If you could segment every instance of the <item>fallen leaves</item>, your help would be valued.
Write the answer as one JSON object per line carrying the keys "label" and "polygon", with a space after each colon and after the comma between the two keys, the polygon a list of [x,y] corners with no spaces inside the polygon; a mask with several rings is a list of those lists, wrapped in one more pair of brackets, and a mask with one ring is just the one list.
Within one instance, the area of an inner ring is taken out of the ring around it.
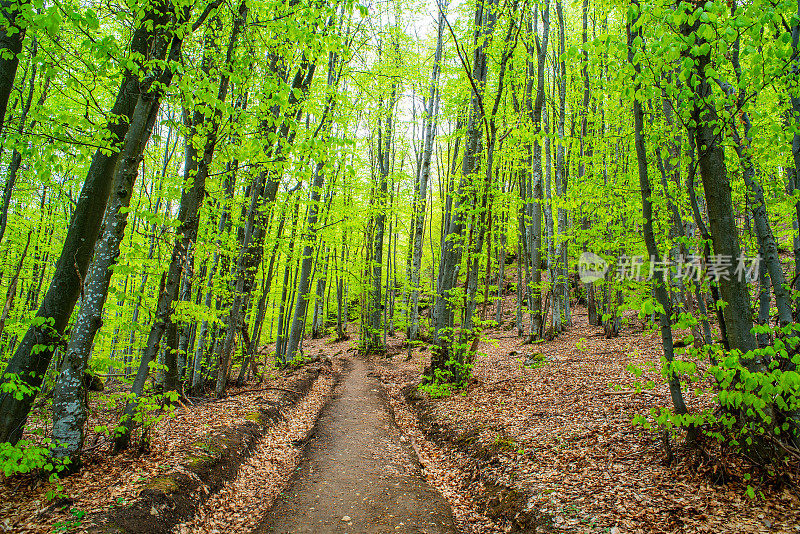
{"label": "fallen leaves", "polygon": [[307,395],[285,415],[285,420],[272,425],[249,458],[240,467],[237,477],[208,499],[190,521],[177,525],[173,531],[178,534],[252,531],[284,486],[299,461],[303,442],[311,430],[333,387],[333,376],[321,375]]}
{"label": "fallen leaves", "polygon": [[[80,530],[88,526],[87,522],[92,514],[104,514],[113,508],[126,505],[134,501],[145,486],[152,481],[176,473],[186,473],[180,459],[197,455],[197,447],[212,438],[249,421],[265,405],[276,402],[292,382],[291,374],[275,373],[256,389],[253,384],[231,389],[231,396],[218,403],[209,399],[196,399],[196,403],[176,409],[174,417],[166,417],[150,430],[149,453],[141,454],[135,448],[120,455],[110,455],[107,448],[98,448],[85,457],[85,465],[79,472],[59,482],[66,499],[48,500],[48,493],[55,487],[34,476],[5,479],[0,484],[0,532],[29,533],[52,533],[55,525],[69,524]],[[87,428],[112,422],[118,414],[94,404]],[[47,431],[46,426],[38,427],[34,422],[26,431]],[[100,436],[89,431],[87,443],[95,442]],[[81,520],[74,519],[76,513],[82,516]]]}
{"label": "fallen leaves", "polygon": [[[508,446],[495,447],[491,461],[478,464],[453,444],[433,444],[419,432],[419,421],[406,405],[401,390],[416,383],[430,356],[427,352],[414,351],[412,361],[376,360],[399,421],[414,443],[429,479],[449,499],[463,532],[500,532],[509,530],[510,524],[496,524],[480,514],[480,501],[484,492],[484,480],[505,484],[532,495],[528,506],[552,517],[552,525],[559,531],[587,533],[760,532],[800,532],[800,500],[793,492],[764,489],[765,499],[747,499],[741,479],[727,485],[713,485],[694,466],[693,455],[678,443],[679,463],[670,467],[662,465],[665,454],[658,434],[632,427],[633,415],[648,413],[652,407],[669,406],[669,392],[658,373],[651,370],[637,379],[625,370],[629,363],[649,369],[662,358],[659,335],[626,328],[618,338],[608,339],[593,335],[600,328],[588,325],[583,308],[574,313],[575,325],[554,340],[531,347],[497,329],[485,334],[493,342],[480,344],[472,384],[462,393],[429,402],[433,410],[424,416],[441,429],[453,429],[469,441],[473,450],[490,450],[494,441],[508,442]],[[522,365],[527,352],[541,353],[548,363],[535,369]],[[634,380],[655,380],[657,388],[639,392]],[[703,409],[703,399],[690,397],[690,409]],[[400,351],[403,338],[392,339],[391,351]]]}

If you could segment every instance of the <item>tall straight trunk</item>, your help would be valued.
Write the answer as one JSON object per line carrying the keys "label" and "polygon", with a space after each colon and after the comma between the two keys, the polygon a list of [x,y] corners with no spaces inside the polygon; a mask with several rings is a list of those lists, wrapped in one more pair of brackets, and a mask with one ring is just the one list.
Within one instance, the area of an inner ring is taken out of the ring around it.
{"label": "tall straight trunk", "polygon": [[[588,70],[588,55],[587,44],[589,1],[583,0],[582,9],[582,25],[581,40],[582,44],[581,63],[581,75],[583,83],[583,94],[580,112],[580,155],[578,167],[578,183],[581,183],[586,174],[587,160],[591,160],[591,149],[586,145],[590,145],[588,127],[588,121],[590,94],[590,86]],[[599,325],[598,318],[594,282],[588,282],[584,284],[587,296],[588,324]],[[583,230],[588,230],[591,224],[590,220],[584,214],[582,224]],[[586,251],[586,244],[583,249]]]}
{"label": "tall straight trunk", "polygon": [[[554,267],[554,241],[555,237],[553,219],[552,178],[552,161],[551,138],[553,132],[550,117],[550,110],[545,100],[543,116],[545,164],[544,187],[544,201],[543,210],[545,225],[546,253],[546,262],[549,280],[549,296],[552,332],[555,333],[556,315],[558,307],[555,293],[556,271]],[[554,75],[551,95],[555,95],[555,77]],[[547,322],[547,313],[542,320]]]}
{"label": "tall straight trunk", "polygon": [[[800,193],[800,94],[796,91],[790,91],[791,113],[791,122],[794,129],[792,140],[792,154],[794,166],[790,182],[792,194]],[[795,268],[793,289],[800,290],[800,198],[794,202],[795,211],[793,219],[793,226],[795,231],[794,240],[794,254]],[[793,54],[792,73],[800,72],[800,19],[795,19],[792,28],[792,48]],[[800,294],[795,301],[795,316],[800,315]],[[800,0],[797,0],[797,12],[800,13]]]}
{"label": "tall straight trunk", "polygon": [[543,132],[542,123],[542,115],[545,97],[545,66],[549,37],[549,1],[542,11],[542,39],[539,38],[538,26],[534,33],[535,47],[528,46],[529,61],[529,76],[533,67],[531,58],[535,55],[537,59],[536,74],[536,93],[535,100],[529,103],[529,114],[535,135],[532,145],[532,188],[530,192],[532,201],[528,203],[529,231],[529,251],[532,268],[532,286],[529,290],[531,296],[530,341],[541,338],[543,331],[543,325],[541,297],[541,270],[542,205],[544,204],[542,166],[542,150],[540,136]]}
{"label": "tall straight trunk", "polygon": [[[769,326],[771,297],[770,296],[770,279],[766,267],[765,262],[761,261],[758,266],[758,279],[759,283],[758,296],[758,310],[757,321],[760,326]],[[759,348],[763,348],[767,346],[771,343],[771,335],[767,332],[759,332],[756,336]],[[765,252],[759,250],[759,254],[763,257]]]}
{"label": "tall straight trunk", "polygon": [[[459,269],[461,263],[466,215],[462,206],[470,201],[468,192],[475,184],[479,172],[478,159],[481,149],[483,114],[482,98],[488,71],[486,46],[488,37],[493,31],[496,21],[495,2],[477,3],[475,10],[474,49],[471,68],[471,80],[475,85],[472,89],[470,110],[467,125],[464,155],[462,165],[462,177],[456,190],[451,192],[452,204],[449,220],[443,234],[436,298],[432,318],[435,347],[431,360],[431,379],[436,378],[436,372],[460,373],[459,369],[448,369],[454,340],[454,321],[455,307],[453,291],[457,284]],[[457,381],[463,377],[453,375],[451,379]]]}
{"label": "tall straight trunk", "polygon": [[292,215],[292,230],[288,246],[287,258],[285,262],[283,282],[278,315],[278,332],[276,340],[276,358],[279,362],[283,362],[283,354],[285,353],[287,332],[285,327],[286,321],[286,308],[291,275],[291,269],[294,262],[294,257],[295,239],[297,230],[299,203],[295,203]]}
{"label": "tall straight trunk", "polygon": [[484,291],[481,315],[481,321],[486,321],[488,310],[487,312],[490,298],[489,294],[490,288],[490,280],[492,272],[492,256],[493,234],[495,222],[492,216],[492,204],[490,204],[488,210],[488,220],[487,224],[488,232],[488,236],[486,240],[486,261],[483,281],[484,285]]}
{"label": "tall straight trunk", "polygon": [[[103,218],[123,140],[128,130],[140,89],[139,73],[125,70],[114,105],[109,114],[112,118],[104,128],[102,137],[108,140],[107,148],[98,149],[93,157],[69,226],[50,286],[37,313],[42,322],[30,327],[5,369],[5,375],[17,376],[30,390],[37,391],[83,287],[83,282]],[[35,395],[30,394],[18,399],[14,390],[3,387],[0,396],[0,440],[15,444],[20,438]],[[153,6],[135,29],[130,47],[132,55],[139,58],[147,58],[155,35],[168,18],[164,6]],[[0,63],[0,108],[4,109],[6,100],[2,98],[7,71],[1,68],[12,60],[2,59]],[[164,13],[156,12],[159,7],[164,8]],[[0,43],[5,34],[0,34]]]}
{"label": "tall straight trunk", "polygon": [[[234,276],[235,283],[234,298],[227,321],[227,328],[224,342],[217,353],[219,363],[216,386],[216,396],[221,398],[227,385],[227,377],[236,333],[241,329],[240,322],[243,305],[249,297],[255,274],[263,256],[264,206],[274,202],[282,173],[282,168],[270,172],[265,170],[258,175],[256,180],[251,186],[251,201],[246,214],[246,221]],[[316,67],[303,61],[293,80],[293,87],[299,91],[291,96],[287,113],[293,115],[299,121],[301,111],[298,107],[304,102]],[[274,159],[283,163],[287,156],[284,150],[292,144],[296,130],[291,128],[288,121],[284,121],[278,132],[278,143],[274,146],[272,154]]]}
{"label": "tall straight trunk", "polygon": [[[644,140],[644,115],[641,102],[637,95],[640,84],[641,68],[638,62],[635,63],[634,38],[641,33],[638,25],[639,5],[635,2],[633,20],[628,20],[626,27],[628,42],[628,61],[633,65],[636,77],[633,105],[635,149],[637,157],[639,183],[641,192],[643,211],[643,230],[645,242],[651,261],[660,262],[660,257],[653,229],[652,193],[648,171],[647,155]],[[671,323],[672,303],[667,292],[663,270],[656,270],[653,283],[656,298],[663,309],[659,311],[659,320],[663,350],[665,358],[670,366],[674,359]],[[688,412],[684,401],[679,378],[670,367],[667,378],[674,409],[680,415]]]}
{"label": "tall straight trunk", "polygon": [[[517,24],[513,17],[516,12],[517,2],[514,2],[511,9],[511,20],[504,41],[504,46],[500,62],[497,87],[492,108],[489,112],[488,120],[483,120],[486,127],[486,144],[484,174],[482,180],[479,214],[475,216],[473,228],[477,234],[474,243],[470,239],[467,263],[469,270],[467,274],[467,296],[460,338],[462,349],[457,359],[463,363],[471,363],[478,338],[477,334],[473,331],[474,317],[477,301],[477,293],[481,254],[487,226],[487,212],[493,192],[492,181],[494,174],[494,156],[497,143],[497,114],[503,94],[506,69],[508,61],[516,47],[518,35]],[[477,169],[481,167],[477,159],[471,163]],[[464,379],[462,374],[457,380]]]}
{"label": "tall straight trunk", "polygon": [[270,258],[269,265],[262,284],[262,293],[258,305],[257,314],[246,360],[236,381],[237,385],[243,385],[246,371],[258,347],[259,340],[261,336],[262,326],[266,309],[266,301],[271,290],[274,273],[274,269],[279,255],[279,246],[285,223],[288,202],[296,191],[301,187],[299,182],[293,189],[288,192],[287,202],[282,205],[281,212],[278,224],[275,241]]}
{"label": "tall straight trunk", "polygon": [[499,223],[495,234],[498,235],[496,248],[498,256],[497,293],[497,300],[496,305],[495,320],[499,325],[503,325],[503,299],[505,280],[505,263],[506,255],[507,237],[505,212],[499,218]]}
{"label": "tall straight trunk", "polygon": [[[518,337],[523,335],[523,312],[522,314],[524,290],[523,277],[523,270],[522,265],[524,260],[523,257],[523,240],[521,237],[518,242],[516,254],[517,264],[516,273],[517,273],[516,296],[516,313],[515,320],[516,334]],[[520,237],[523,235],[520,231]]]}
{"label": "tall straight trunk", "polygon": [[10,281],[7,290],[2,313],[0,317],[0,337],[2,334],[10,312],[13,307],[13,303],[16,295],[18,284],[24,261],[30,246],[32,231],[29,231],[23,251],[19,258],[15,272]]}
{"label": "tall straight trunk", "polygon": [[556,316],[558,332],[571,323],[569,308],[569,292],[567,243],[564,239],[567,229],[567,210],[563,207],[563,203],[566,199],[568,177],[565,156],[566,80],[566,67],[563,59],[565,52],[565,23],[563,13],[563,5],[561,0],[556,0],[556,8],[559,27],[559,39],[558,54],[561,59],[558,63],[558,77],[557,81],[558,89],[557,132],[558,141],[556,151],[555,179],[556,194],[560,201],[557,213],[557,232],[554,258],[556,279],[554,283],[559,288],[555,292],[563,304],[564,314],[563,319],[560,311]]}
{"label": "tall straight trunk", "polygon": [[[713,96],[706,70],[711,61],[710,54],[697,55],[694,72],[697,81],[692,110],[692,118],[696,126],[694,133],[700,171],[706,198],[713,249],[716,256],[736,260],[741,254],[738,233],[733,213],[730,184],[720,137],[714,129],[721,128],[721,122],[712,100]],[[735,276],[719,282],[721,297],[727,304],[723,310],[730,349],[737,349],[745,353],[757,347],[756,339],[750,331],[752,327],[749,292],[746,281]],[[685,35],[695,34],[702,24],[699,20],[693,25],[684,24],[681,29]],[[761,366],[755,360],[748,359],[751,371]],[[702,45],[702,38],[697,45]]]}
{"label": "tall straight trunk", "polygon": [[[337,341],[347,340],[347,296],[344,276],[340,273],[340,268],[337,264],[336,272],[337,312]],[[343,232],[342,239],[342,246],[340,260],[342,266],[344,266],[346,261],[346,252],[347,246],[346,241],[346,237]]]}
{"label": "tall straight trunk", "polygon": [[[696,161],[696,155],[693,129],[689,128],[689,151],[690,159],[687,177],[687,188],[691,207],[696,226],[704,241],[703,250],[703,257],[707,265],[711,263],[711,236],[703,220],[695,189]],[[720,331],[722,344],[726,351],[730,349],[724,315],[720,303],[719,283],[715,280],[709,280],[710,291]],[[707,316],[707,310],[700,292],[699,285],[696,285],[695,294],[702,312]],[[710,341],[711,337],[710,331],[706,331],[706,338]]]}
{"label": "tall straight trunk", "polygon": [[396,86],[393,81],[388,104],[384,104],[383,97],[379,102],[380,113],[377,124],[377,158],[379,182],[375,195],[376,213],[374,220],[372,239],[372,286],[369,309],[370,318],[367,342],[364,348],[365,352],[370,353],[381,352],[384,348],[383,335],[383,318],[384,303],[382,298],[383,272],[383,249],[387,206],[388,186],[392,148],[393,121],[392,116],[396,95]]}
{"label": "tall straight trunk", "polygon": [[297,289],[297,299],[290,331],[288,336],[286,349],[282,357],[282,363],[287,363],[299,355],[299,349],[306,319],[310,281],[316,239],[318,230],[317,225],[317,220],[319,212],[320,191],[324,183],[324,163],[318,163],[312,184],[305,230],[302,239],[305,244],[303,248],[301,259],[301,267]]}
{"label": "tall straight trunk", "polygon": [[443,35],[445,20],[446,3],[441,3],[439,7],[437,42],[431,74],[429,94],[425,114],[424,135],[422,159],[417,182],[419,192],[414,214],[412,215],[413,249],[411,261],[411,283],[409,340],[418,340],[420,330],[419,313],[420,276],[425,222],[430,169],[436,131],[439,100],[438,82],[440,73],[443,44]]}
{"label": "tall straight trunk", "polygon": [[[310,199],[302,241],[305,242],[301,259],[301,267],[297,284],[297,299],[290,331],[286,343],[286,350],[279,356],[284,364],[300,355],[300,348],[306,320],[309,292],[315,247],[319,229],[317,225],[319,215],[321,192],[324,184],[326,161],[318,161],[311,186]],[[335,93],[339,79],[339,59],[337,53],[331,52],[329,56],[328,67],[327,86],[330,93],[317,130],[321,135],[322,141],[327,141],[330,131],[331,117],[336,105]]]}
{"label": "tall straight trunk", "polygon": [[328,267],[330,256],[329,248],[325,246],[324,258],[321,265],[320,274],[317,280],[316,292],[314,304],[314,315],[312,325],[312,338],[317,339],[324,337],[326,327],[325,304],[325,292],[327,279]]}
{"label": "tall straight trunk", "polygon": [[[227,327],[225,340],[218,355],[219,364],[216,387],[216,397],[221,397],[226,389],[228,369],[232,355],[234,339],[241,328],[240,322],[245,303],[249,296],[253,278],[261,261],[262,253],[261,240],[264,229],[265,219],[262,209],[262,201],[265,195],[264,190],[265,186],[266,172],[261,172],[251,188],[251,198],[244,228],[244,236],[241,244],[234,275],[235,285],[233,301],[227,321]],[[274,192],[271,198],[266,200],[274,201]]]}
{"label": "tall straight trunk", "polygon": [[[202,123],[210,123],[208,133],[205,137],[201,158],[192,155],[197,149],[194,143],[187,143],[186,151],[187,155],[184,170],[184,178],[190,180],[191,186],[183,189],[177,219],[179,223],[177,229],[169,265],[159,292],[155,316],[131,391],[134,396],[127,404],[120,421],[121,431],[115,440],[114,447],[117,452],[128,447],[135,412],[149,373],[149,365],[158,355],[161,340],[167,328],[171,323],[172,307],[177,297],[182,274],[191,248],[196,241],[203,199],[205,195],[205,183],[213,157],[217,139],[217,132],[221,118],[221,109],[218,109],[208,118],[198,109],[192,123],[195,128]],[[228,45],[225,65],[230,65],[239,30],[243,25],[248,11],[244,0],[239,9],[239,15],[235,20]],[[226,68],[220,78],[217,96],[218,102],[225,102],[229,85],[229,75]],[[167,343],[167,353],[172,353],[176,347]]]}
{"label": "tall straight trunk", "polygon": [[[96,333],[102,325],[102,313],[107,298],[114,265],[118,257],[127,221],[134,183],[159,110],[162,94],[172,81],[173,70],[168,66],[162,73],[155,73],[158,80],[155,90],[141,95],[134,112],[114,179],[113,192],[105,214],[103,234],[96,244],[94,258],[89,268],[83,291],[83,300],[61,367],[54,395],[52,437],[63,446],[54,449],[54,455],[58,457],[70,457],[73,468],[79,464],[84,435],[83,430],[87,417],[83,379]],[[169,58],[171,62],[178,61],[182,40],[176,39],[172,42]],[[164,50],[169,42],[168,36],[162,36]]]}
{"label": "tall straight trunk", "polygon": [[[763,188],[758,180],[750,149],[752,142],[750,133],[751,125],[748,113],[743,109],[745,105],[744,93],[721,81],[720,86],[730,95],[736,95],[738,114],[743,130],[743,137],[738,132],[735,123],[732,127],[734,146],[742,167],[745,185],[754,196],[750,205],[757,237],[758,247],[761,256],[760,260],[766,263],[778,311],[780,325],[784,327],[792,322],[792,313],[789,293],[777,249],[776,241],[768,219]],[[731,57],[738,86],[741,82],[741,68],[739,60],[740,40],[738,37],[733,44]]]}
{"label": "tall straight trunk", "polygon": [[[184,154],[184,178],[193,176],[195,183],[202,181],[204,188],[217,140],[217,132],[222,114],[218,111],[209,116],[196,107],[190,116],[188,108],[184,110],[184,119],[187,123]],[[182,391],[180,376],[186,360],[186,347],[181,351],[181,339],[187,339],[182,332],[188,325],[179,328],[177,324],[173,325],[171,314],[166,317],[166,331],[171,334],[174,327],[177,335],[167,337],[164,349],[164,363],[166,367],[164,375],[164,391]],[[195,243],[199,226],[200,209],[203,201],[202,196],[198,204],[192,238],[187,242],[181,243],[183,264],[179,267],[181,271],[173,285],[169,283],[165,288],[170,294],[170,307],[175,307],[174,301],[184,302],[191,299],[192,283],[194,276],[194,261]],[[218,16],[214,16],[206,31],[201,67],[202,74],[210,83],[209,74],[218,53],[218,37],[221,27],[221,22]],[[232,56],[247,13],[247,3],[243,0],[239,8],[238,16],[234,15],[224,66],[232,65]],[[220,102],[226,102],[229,83],[229,74],[221,74],[217,97]],[[198,150],[194,139],[199,136],[206,141],[202,151]],[[207,134],[202,135],[207,123],[210,127]],[[157,333],[151,327],[151,334]],[[155,344],[160,344],[160,336]]]}

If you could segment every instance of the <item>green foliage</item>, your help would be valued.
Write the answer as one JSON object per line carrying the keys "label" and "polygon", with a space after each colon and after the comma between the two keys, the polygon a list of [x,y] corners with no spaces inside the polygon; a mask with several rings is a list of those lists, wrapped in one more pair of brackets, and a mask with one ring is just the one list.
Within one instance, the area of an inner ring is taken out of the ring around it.
{"label": "green foliage", "polygon": [[3,376],[4,381],[0,385],[0,390],[4,393],[12,394],[17,400],[21,400],[26,396],[33,396],[37,394],[40,388],[32,387],[17,374],[15,373],[5,373]]}
{"label": "green foliage", "polygon": [[85,515],[85,511],[75,508],[70,509],[70,513],[73,517],[73,519],[57,522],[53,524],[53,532],[58,533],[71,531],[78,528],[82,525],[82,521]]}
{"label": "green foliage", "polygon": [[421,384],[418,386],[420,390],[428,394],[433,399],[449,396],[454,393],[458,388],[448,381],[451,377],[451,373],[449,371],[436,369],[435,372],[435,378],[429,382]]}
{"label": "green foliage", "polygon": [[69,464],[69,459],[62,460],[53,458],[50,451],[55,446],[49,438],[38,440],[22,439],[14,445],[7,443],[0,443],[0,469],[6,477],[22,474],[27,474],[39,470],[49,473],[56,474],[64,469],[65,465]]}
{"label": "green foliage", "polygon": [[[662,358],[661,376],[679,376],[684,390],[698,397],[710,397],[720,409],[710,408],[679,415],[669,408],[652,408],[648,417],[642,413],[634,417],[634,423],[644,428],[679,429],[698,429],[709,437],[722,442],[737,450],[758,452],[748,455],[771,463],[771,458],[780,458],[784,454],[778,442],[791,443],[800,436],[800,427],[791,414],[800,410],[800,376],[794,367],[800,360],[797,349],[800,344],[797,325],[793,324],[784,328],[756,327],[755,331],[775,335],[774,343],[764,348],[743,354],[737,351],[724,352],[719,347],[705,346],[697,348],[691,345],[685,348],[680,358],[670,363]],[[752,364],[755,359],[768,362],[769,372],[755,371]],[[641,375],[641,369],[629,365],[629,370],[637,377]],[[643,384],[636,386],[650,389],[657,385],[652,382]],[[767,454],[768,449],[775,453]]]}

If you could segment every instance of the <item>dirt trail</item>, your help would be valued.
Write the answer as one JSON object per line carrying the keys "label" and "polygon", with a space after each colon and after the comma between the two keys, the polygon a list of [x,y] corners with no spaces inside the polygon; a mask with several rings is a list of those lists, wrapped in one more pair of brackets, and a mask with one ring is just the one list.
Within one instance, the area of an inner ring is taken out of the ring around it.
{"label": "dirt trail", "polygon": [[435,534],[456,532],[450,508],[442,496],[426,483],[401,440],[400,434],[389,414],[382,396],[382,385],[372,375],[366,362],[354,358],[331,400],[324,409],[306,446],[303,459],[284,493],[279,497],[256,531],[267,533],[342,533],[353,534],[380,533]]}

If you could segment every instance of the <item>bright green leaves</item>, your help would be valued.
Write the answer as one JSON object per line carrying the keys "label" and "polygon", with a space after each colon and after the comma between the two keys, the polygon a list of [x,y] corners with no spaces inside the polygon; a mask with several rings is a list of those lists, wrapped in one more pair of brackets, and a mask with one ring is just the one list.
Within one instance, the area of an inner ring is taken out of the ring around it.
{"label": "bright green leaves", "polygon": [[37,394],[40,388],[30,386],[20,375],[13,373],[5,373],[3,376],[3,381],[0,385],[0,389],[3,393],[12,394],[16,400],[21,400],[28,396],[32,396]]}
{"label": "bright green leaves", "polygon": [[[58,35],[62,21],[61,13],[54,6],[50,6],[43,12],[40,11],[33,15],[33,21],[35,25],[45,30],[52,39]],[[94,20],[100,26],[95,15]]]}

